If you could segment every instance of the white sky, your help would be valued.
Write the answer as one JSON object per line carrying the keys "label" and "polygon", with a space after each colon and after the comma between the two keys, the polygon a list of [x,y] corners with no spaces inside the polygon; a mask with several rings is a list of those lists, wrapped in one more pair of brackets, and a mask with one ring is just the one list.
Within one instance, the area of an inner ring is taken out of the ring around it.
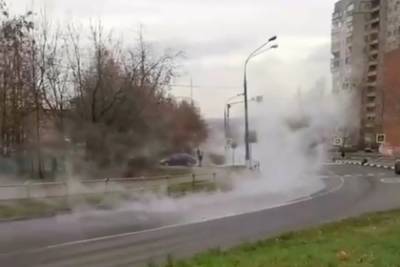
{"label": "white sky", "polygon": [[[189,84],[192,76],[194,85],[202,86],[194,89],[194,97],[206,117],[222,117],[225,100],[242,91],[243,63],[248,54],[272,35],[278,35],[279,49],[270,51],[254,60],[249,67],[249,95],[254,95],[275,93],[291,96],[299,87],[305,90],[312,87],[318,79],[325,78],[330,88],[329,60],[331,15],[335,0],[308,0],[304,1],[294,0],[8,0],[8,5],[15,11],[24,11],[33,7],[36,11],[46,6],[47,14],[58,19],[72,19],[84,22],[101,18],[105,26],[110,27],[123,34],[123,38],[126,42],[135,38],[139,23],[143,25],[146,39],[165,48],[168,47],[185,52],[186,57],[182,62],[182,76],[174,83],[181,84]],[[189,88],[173,88],[173,94],[180,96],[190,96]]]}

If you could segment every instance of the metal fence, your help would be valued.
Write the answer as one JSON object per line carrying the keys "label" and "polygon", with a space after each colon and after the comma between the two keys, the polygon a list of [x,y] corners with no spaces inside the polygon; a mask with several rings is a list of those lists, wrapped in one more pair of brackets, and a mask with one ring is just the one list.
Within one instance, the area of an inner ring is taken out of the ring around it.
{"label": "metal fence", "polygon": [[39,183],[27,182],[23,184],[18,184],[0,185],[0,200],[36,199],[44,198],[61,197],[80,195],[97,194],[117,192],[143,192],[152,190],[153,191],[166,191],[170,186],[185,183],[196,183],[209,181],[213,182],[222,177],[215,172],[211,173],[197,174],[192,174],[176,176],[163,176],[147,177],[125,178],[112,178],[91,180],[75,181],[73,180],[69,181],[53,182]]}

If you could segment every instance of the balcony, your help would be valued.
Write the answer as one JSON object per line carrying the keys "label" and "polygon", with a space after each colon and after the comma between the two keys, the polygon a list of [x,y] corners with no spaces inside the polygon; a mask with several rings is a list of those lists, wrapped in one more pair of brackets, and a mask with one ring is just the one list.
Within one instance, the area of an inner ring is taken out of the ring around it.
{"label": "balcony", "polygon": [[368,64],[369,67],[373,66],[377,66],[378,65],[378,61],[379,60],[375,59],[370,58]]}
{"label": "balcony", "polygon": [[371,7],[370,12],[371,13],[375,13],[380,11],[380,4],[376,5],[375,5]]}
{"label": "balcony", "polygon": [[370,102],[366,104],[366,107],[369,108],[375,108],[376,107],[376,103],[374,102]]}
{"label": "balcony", "polygon": [[378,38],[379,31],[379,27],[373,27],[375,28],[371,28],[368,32],[369,35],[376,35]]}
{"label": "balcony", "polygon": [[368,43],[371,45],[374,45],[379,43],[379,39],[377,38],[375,39],[370,39]]}
{"label": "balcony", "polygon": [[333,71],[337,70],[340,66],[340,59],[331,59],[331,71]]}
{"label": "balcony", "polygon": [[365,84],[369,87],[376,87],[377,85],[377,81],[369,81]]}
{"label": "balcony", "polygon": [[369,129],[374,128],[375,128],[374,124],[370,122],[369,122],[365,124],[365,128],[371,128]]}
{"label": "balcony", "polygon": [[374,56],[369,56],[368,59],[371,63],[372,62],[376,61],[378,63],[379,58],[378,55],[372,55]]}
{"label": "balcony", "polygon": [[369,54],[370,56],[374,56],[379,54],[379,50],[376,48],[371,49],[369,50]]}
{"label": "balcony", "polygon": [[369,122],[365,124],[365,127],[368,128],[373,128],[376,126],[374,125],[376,124]]}
{"label": "balcony", "polygon": [[340,53],[341,47],[339,42],[333,42],[331,46],[331,49],[332,53]]}
{"label": "balcony", "polygon": [[336,20],[342,18],[342,13],[338,12],[336,12],[332,14],[332,20]]}
{"label": "balcony", "polygon": [[337,28],[332,28],[331,31],[332,38],[339,38],[339,35],[341,31],[341,29]]}
{"label": "balcony", "polygon": [[369,98],[373,98],[374,97],[375,99],[376,95],[376,92],[374,91],[369,91],[371,92],[367,92],[367,97]]}
{"label": "balcony", "polygon": [[380,17],[379,16],[374,18],[373,18],[368,22],[371,24],[379,23],[380,21]]}
{"label": "balcony", "polygon": [[374,77],[377,76],[377,70],[370,70],[369,72],[368,70],[368,75],[366,76],[370,77]]}

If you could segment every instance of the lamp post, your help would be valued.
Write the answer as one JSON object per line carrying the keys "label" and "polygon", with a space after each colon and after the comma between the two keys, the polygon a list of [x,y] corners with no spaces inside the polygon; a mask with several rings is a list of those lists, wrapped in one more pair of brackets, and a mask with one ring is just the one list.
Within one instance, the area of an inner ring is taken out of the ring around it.
{"label": "lamp post", "polygon": [[250,60],[255,57],[271,49],[279,47],[276,45],[274,45],[268,48],[263,50],[268,44],[277,39],[277,36],[274,36],[270,38],[269,37],[268,41],[263,44],[252,52],[247,58],[245,62],[244,69],[244,94],[243,92],[244,97],[245,121],[245,155],[246,165],[251,168],[251,159],[250,150],[249,135],[248,102],[247,78],[247,66]]}
{"label": "lamp post", "polygon": [[[240,94],[235,97],[230,98],[226,103],[225,105],[224,114],[225,135],[227,139],[229,137],[230,127],[230,110],[232,107],[233,106],[239,104],[243,104],[244,102],[243,100],[234,102],[229,102],[229,100],[233,100],[235,98],[243,95],[244,94]],[[254,102],[261,103],[263,100],[263,96],[261,95],[253,97],[248,101],[250,102]]]}
{"label": "lamp post", "polygon": [[237,95],[231,97],[225,102],[224,111],[224,122],[225,138],[228,139],[229,137],[229,111],[230,107],[229,102],[238,97],[242,96],[244,94],[242,93],[238,94],[235,94]]}

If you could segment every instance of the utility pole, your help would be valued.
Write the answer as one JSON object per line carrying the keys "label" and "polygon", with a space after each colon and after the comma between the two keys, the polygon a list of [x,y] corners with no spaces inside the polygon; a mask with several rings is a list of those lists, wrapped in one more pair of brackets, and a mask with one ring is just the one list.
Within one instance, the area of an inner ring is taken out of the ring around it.
{"label": "utility pole", "polygon": [[190,97],[192,102],[192,106],[194,104],[193,95],[193,81],[191,76],[190,83]]}
{"label": "utility pole", "polygon": [[231,132],[230,128],[231,130],[230,123],[230,112],[231,104],[228,104],[227,107],[226,117],[227,121],[227,132],[228,138],[231,138]]}
{"label": "utility pole", "polygon": [[244,94],[245,122],[245,158],[246,164],[249,168],[251,164],[250,159],[250,151],[249,132],[249,127],[248,108],[248,103],[247,76],[247,65],[248,61],[246,61],[244,76]]}

